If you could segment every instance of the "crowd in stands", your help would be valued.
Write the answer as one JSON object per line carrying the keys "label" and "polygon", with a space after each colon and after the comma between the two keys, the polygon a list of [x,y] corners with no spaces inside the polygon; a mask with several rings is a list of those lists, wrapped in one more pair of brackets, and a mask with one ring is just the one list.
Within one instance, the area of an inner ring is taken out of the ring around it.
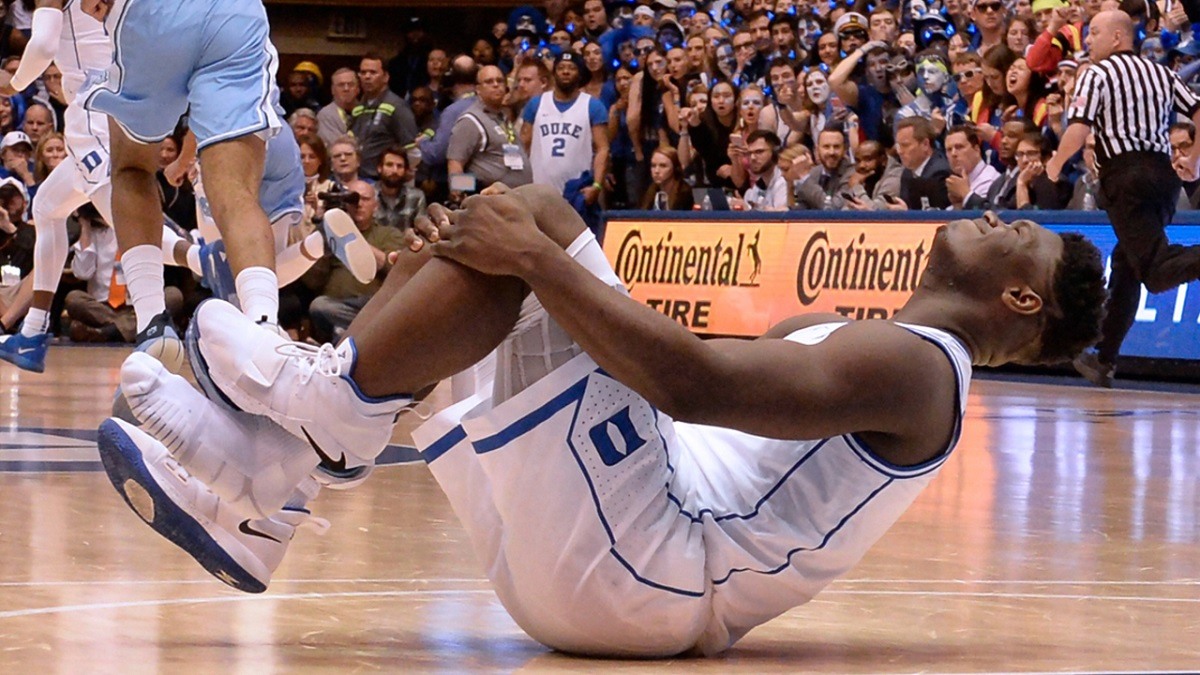
{"label": "crowd in stands", "polygon": [[[366,53],[354,67],[326,73],[309,60],[280,75],[281,104],[299,144],[308,186],[305,217],[292,242],[319,230],[325,210],[339,204],[350,213],[383,261],[429,202],[457,202],[497,181],[514,186],[534,181],[557,186],[591,225],[604,209],[690,210],[695,209],[890,211],[948,209],[1101,210],[1092,141],[1056,183],[1043,170],[1069,120],[1076,80],[1088,66],[1087,22],[1102,9],[1120,9],[1134,17],[1140,56],[1166,63],[1191,84],[1200,70],[1200,49],[1181,3],[1150,0],[843,0],[582,0],[547,0],[543,5],[519,7],[481,36],[438,42],[418,17],[406,23],[393,54]],[[12,97],[0,97],[0,263],[25,279],[33,262],[28,202],[51,169],[64,159],[61,76],[53,66],[38,83]],[[328,257],[284,292],[283,322],[320,340],[334,338],[379,284],[360,284]],[[1200,177],[1188,158],[1196,130],[1182,116],[1170,135],[1178,172],[1185,182],[1179,208],[1198,209]],[[29,29],[30,0],[5,0],[7,14],[0,49],[3,69],[14,72]],[[195,227],[195,202],[185,175],[160,175],[164,209],[185,231]],[[73,241],[82,230],[86,242],[107,225],[90,213],[73,220]],[[0,322],[11,331],[20,291],[0,293]],[[181,138],[163,143],[164,170],[179,154]],[[187,306],[198,292],[191,279],[181,278]]]}

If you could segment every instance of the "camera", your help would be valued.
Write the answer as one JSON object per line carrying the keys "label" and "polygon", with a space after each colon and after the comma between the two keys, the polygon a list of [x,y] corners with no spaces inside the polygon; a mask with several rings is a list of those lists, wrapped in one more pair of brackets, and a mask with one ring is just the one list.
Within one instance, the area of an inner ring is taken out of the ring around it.
{"label": "camera", "polygon": [[346,211],[350,211],[357,208],[362,196],[356,192],[335,185],[330,191],[324,192],[320,192],[316,195],[325,210],[333,209],[337,208]]}

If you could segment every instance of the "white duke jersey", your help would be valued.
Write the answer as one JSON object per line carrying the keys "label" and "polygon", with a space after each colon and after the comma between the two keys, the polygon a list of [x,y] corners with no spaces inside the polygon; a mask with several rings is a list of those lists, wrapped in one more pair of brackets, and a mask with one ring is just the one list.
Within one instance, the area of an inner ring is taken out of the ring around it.
{"label": "white duke jersey", "polygon": [[553,98],[553,92],[546,92],[541,97],[534,120],[530,156],[531,167],[534,182],[553,186],[561,192],[568,181],[578,178],[585,172],[592,170],[593,150],[592,128],[589,113],[591,97],[583,91],[566,111],[559,111]]}
{"label": "white duke jersey", "polygon": [[[676,422],[672,425],[678,442],[688,450],[671,456],[676,465],[676,484],[690,486],[678,505],[683,515],[702,525],[708,583],[712,591],[712,618],[697,648],[706,653],[718,652],[742,637],[747,631],[811,599],[824,587],[853,568],[935,477],[959,438],[971,372],[970,357],[963,344],[946,332],[921,326],[903,326],[939,346],[952,363],[958,386],[958,413],[951,442],[938,457],[920,466],[893,467],[868,450],[864,442],[854,434],[810,441],[776,440],[722,428]],[[812,325],[785,338],[803,344],[818,344],[846,323]]]}
{"label": "white duke jersey", "polygon": [[58,51],[54,61],[62,72],[64,93],[67,101],[73,104],[76,94],[83,89],[89,73],[103,74],[112,62],[113,54],[112,44],[103,24],[85,13],[81,8],[82,0],[68,0],[64,8],[64,23]]}

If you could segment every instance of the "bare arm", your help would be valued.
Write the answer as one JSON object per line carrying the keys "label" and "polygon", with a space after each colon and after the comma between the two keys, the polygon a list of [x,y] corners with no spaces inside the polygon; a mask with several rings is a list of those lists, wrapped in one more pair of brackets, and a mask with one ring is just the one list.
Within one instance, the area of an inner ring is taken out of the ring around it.
{"label": "bare arm", "polygon": [[1060,141],[1058,149],[1046,167],[1046,174],[1051,181],[1057,181],[1066,162],[1082,148],[1091,130],[1090,126],[1081,122],[1072,122],[1067,128]]}
{"label": "bare arm", "polygon": [[529,123],[522,125],[520,135],[522,144],[527,154],[531,151],[531,146],[533,134],[533,126]]}
{"label": "bare arm", "polygon": [[[913,388],[944,389],[950,366],[937,348],[888,322],[861,322],[842,329],[817,346],[804,346],[782,340],[701,340],[676,322],[618,292],[581,267],[556,244],[539,231],[530,213],[476,199],[459,218],[463,224],[449,226],[433,249],[436,254],[454,259],[486,273],[518,276],[527,282],[551,315],[609,374],[647,398],[649,402],[677,419],[723,426],[780,438],[820,438],[858,430],[914,437],[925,425],[938,424],[933,415],[945,415],[945,396],[912,397]],[[562,200],[526,190],[540,219],[565,216]]]}
{"label": "bare arm", "polygon": [[846,105],[852,107],[857,105],[858,99],[858,87],[850,78],[857,65],[865,55],[866,44],[848,55],[829,73],[828,83]]}

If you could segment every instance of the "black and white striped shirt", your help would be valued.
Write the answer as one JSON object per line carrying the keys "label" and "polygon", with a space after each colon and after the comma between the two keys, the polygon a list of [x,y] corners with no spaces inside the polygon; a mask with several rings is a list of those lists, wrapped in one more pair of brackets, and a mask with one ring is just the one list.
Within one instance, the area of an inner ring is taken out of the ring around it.
{"label": "black and white striped shirt", "polygon": [[1097,165],[1102,166],[1123,153],[1139,151],[1162,153],[1169,157],[1171,150],[1168,134],[1173,112],[1178,112],[1190,118],[1200,105],[1200,100],[1169,68],[1142,58],[1131,52],[1120,52],[1088,67],[1079,78],[1068,113],[1070,122],[1082,122],[1091,126],[1096,136]]}

